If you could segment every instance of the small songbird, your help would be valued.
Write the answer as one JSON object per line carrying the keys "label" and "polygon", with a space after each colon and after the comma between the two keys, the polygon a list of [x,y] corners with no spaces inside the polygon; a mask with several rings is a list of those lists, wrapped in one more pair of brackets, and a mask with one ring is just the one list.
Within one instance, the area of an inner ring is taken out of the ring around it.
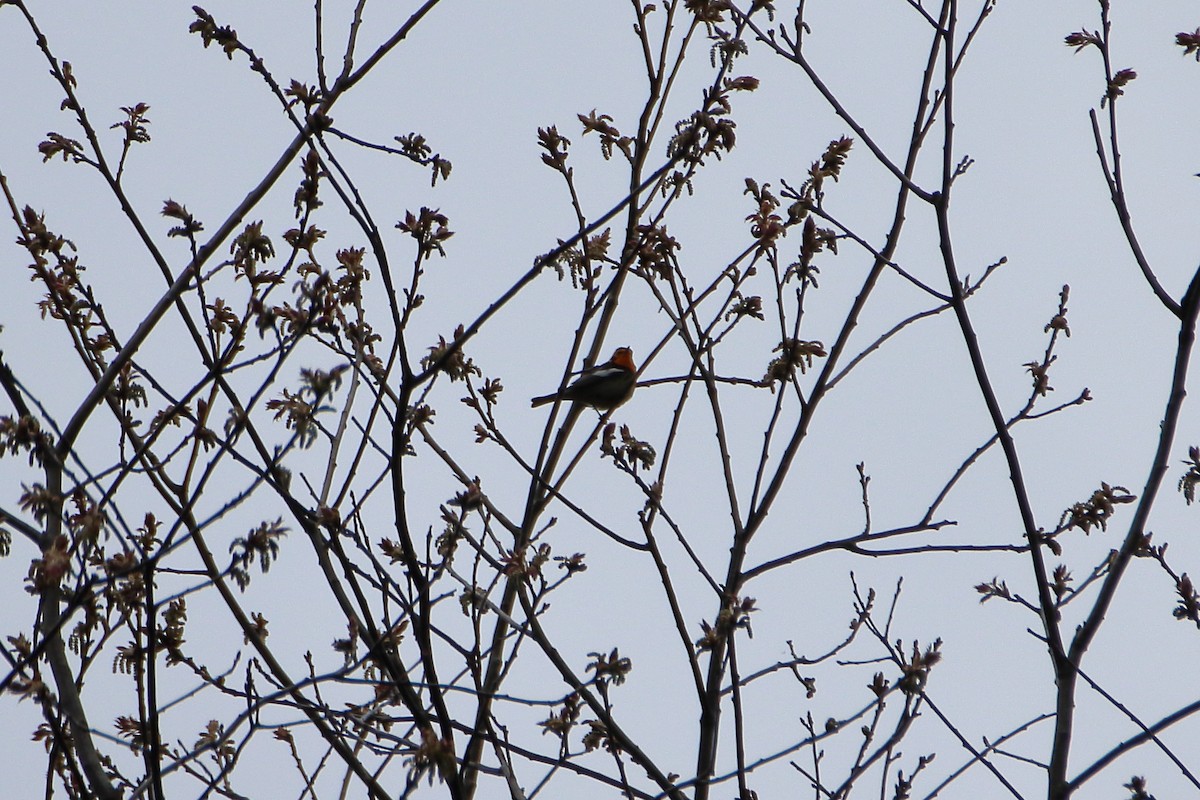
{"label": "small songbird", "polygon": [[535,407],[551,403],[559,399],[573,401],[605,411],[618,407],[630,398],[636,386],[636,368],[631,347],[618,347],[607,363],[584,370],[577,379],[560,392],[533,398],[530,404]]}

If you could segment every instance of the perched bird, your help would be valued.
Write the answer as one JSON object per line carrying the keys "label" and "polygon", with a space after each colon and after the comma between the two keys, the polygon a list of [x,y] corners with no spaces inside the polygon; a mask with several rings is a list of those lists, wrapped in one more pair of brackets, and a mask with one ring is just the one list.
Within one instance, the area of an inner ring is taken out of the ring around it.
{"label": "perched bird", "polygon": [[607,363],[584,370],[577,379],[560,392],[533,398],[530,404],[535,407],[551,403],[559,399],[573,401],[605,411],[618,407],[631,397],[636,383],[636,368],[631,347],[618,347]]}

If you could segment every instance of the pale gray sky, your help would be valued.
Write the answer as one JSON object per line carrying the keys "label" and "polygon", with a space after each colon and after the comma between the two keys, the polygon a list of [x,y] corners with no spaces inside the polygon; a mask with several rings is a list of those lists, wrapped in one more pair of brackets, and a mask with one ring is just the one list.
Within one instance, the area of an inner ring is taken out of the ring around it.
{"label": "pale gray sky", "polygon": [[[1040,357],[1061,286],[1070,283],[1071,338],[1060,342],[1049,406],[1091,388],[1093,403],[1016,430],[1039,525],[1053,528],[1063,510],[1107,481],[1141,493],[1168,387],[1176,329],[1137,271],[1108,202],[1087,118],[1104,90],[1097,52],[1074,53],[1061,42],[1069,31],[1099,26],[1095,1],[1001,0],[969,56],[957,87],[958,153],[976,161],[957,184],[953,212],[959,269],[975,277],[1001,256],[1009,260],[972,302],[973,317],[1001,401],[1014,412],[1029,391],[1024,363]],[[595,136],[582,136],[575,114],[597,110],[631,133],[646,89],[628,3],[445,1],[367,81],[335,108],[335,126],[376,142],[417,130],[455,167],[449,180],[431,189],[427,171],[371,153],[339,150],[384,231],[398,275],[406,274],[412,249],[393,225],[409,209],[440,207],[455,232],[446,259],[431,262],[409,341],[415,351],[474,318],[575,225],[560,177],[541,164],[535,129],[553,124],[569,139],[585,212],[596,217],[622,198],[629,180],[620,160],[603,162]],[[153,142],[132,152],[124,185],[177,269],[188,255],[157,210],[172,197],[213,228],[259,179],[294,134],[260,77],[188,34],[190,2],[28,2],[58,56],[71,62],[94,126],[103,129],[120,119],[119,106],[148,102]],[[1053,677],[1034,617],[998,600],[979,606],[973,585],[1001,575],[1016,592],[1034,593],[1027,555],[956,555],[868,559],[830,554],[756,581],[745,592],[759,599],[752,640],[741,639],[738,656],[745,673],[787,658],[786,641],[813,655],[839,641],[851,616],[850,572],[885,598],[905,579],[892,638],[945,640],[945,661],[933,673],[930,696],[977,745],[1051,708]],[[954,319],[943,315],[910,329],[854,372],[826,401],[781,500],[751,550],[752,565],[862,526],[856,463],[867,463],[876,529],[915,523],[959,462],[990,433]],[[1163,0],[1152,4],[1115,3],[1116,61],[1139,72],[1120,104],[1124,162],[1135,225],[1165,287],[1178,298],[1196,266],[1200,65],[1173,45],[1174,34],[1200,25],[1194,2]],[[165,287],[104,187],[85,167],[42,162],[36,148],[49,130],[81,139],[20,14],[0,6],[0,166],[19,202],[46,211],[51,227],[74,240],[111,317],[128,332]],[[636,669],[613,694],[630,733],[680,774],[694,767],[695,706],[654,568],[579,524],[562,509],[554,553],[588,552],[590,570],[556,595],[546,625],[581,672],[588,652],[619,646]],[[733,72],[761,78],[761,90],[734,96],[739,145],[724,161],[707,166],[668,223],[693,284],[703,286],[750,243],[743,179],[798,185],[827,142],[849,133],[795,68],[754,47]],[[808,3],[811,58],[843,101],[894,159],[902,157],[926,45],[926,32],[903,0]],[[1136,560],[1085,669],[1147,722],[1195,699],[1196,630],[1170,618],[1174,589],[1153,563]],[[487,375],[504,379],[498,420],[525,457],[532,459],[546,418],[525,399],[554,388],[578,317],[578,294],[548,271],[466,349]],[[61,423],[87,389],[59,326],[39,319],[25,251],[5,243],[0,345],[6,359]],[[312,555],[295,532],[252,605],[272,619],[271,645],[297,675],[307,648],[329,669],[345,620],[312,587]],[[731,535],[710,423],[696,407],[668,484],[668,503],[699,555],[721,575]],[[856,678],[822,665],[815,700],[785,682],[747,690],[752,760],[804,736],[796,719],[809,710],[818,721],[857,707],[876,664]],[[311,4],[225,2],[204,7],[257,51],[280,81],[314,82]],[[1019,543],[1019,523],[1002,461],[992,452],[966,477],[937,516],[959,521],[937,542]],[[518,507],[528,482],[494,445],[476,446],[458,385],[442,383],[436,431],[502,506]],[[879,245],[892,211],[895,185],[862,145],[855,146],[840,183],[828,187],[828,210]],[[1178,570],[1197,570],[1196,514],[1173,489],[1189,444],[1200,442],[1198,417],[1185,411],[1168,481],[1150,525]],[[800,338],[832,340],[871,258],[845,241],[838,257],[819,256],[822,277]],[[637,492],[592,450],[573,479],[576,495],[617,530],[636,535]],[[743,503],[773,397],[764,390],[732,388],[724,395]],[[1129,775],[1145,773],[1159,798],[1194,796],[1195,791],[1154,748],[1144,746],[1081,791],[1083,798],[1120,797]],[[13,786],[39,786],[42,745],[29,740],[38,709],[6,699],[0,765]],[[670,329],[641,284],[629,286],[607,346],[630,343],[641,360]],[[35,605],[20,585],[34,552],[20,539],[0,566],[0,627],[6,637],[30,626]],[[1082,765],[1137,730],[1084,690],[1074,763]],[[945,282],[929,209],[914,203],[897,262],[940,290]],[[889,275],[851,343],[851,353],[931,300]],[[770,321],[740,328],[718,363],[725,374],[761,376],[779,335]],[[669,385],[644,388],[614,417],[658,444],[679,390]],[[906,773],[920,753],[939,753],[931,774],[944,776],[967,758],[928,710],[905,745]],[[439,526],[436,503],[458,491],[453,477],[426,452],[412,491],[431,500],[413,511],[416,530]],[[1066,558],[1078,580],[1119,541],[1130,514],[1125,506],[1107,533],[1071,534]],[[169,327],[145,346],[139,359],[187,386],[198,374]],[[674,572],[692,633],[714,613],[714,597],[680,559]],[[299,169],[292,167],[265,206],[254,212],[281,249]],[[511,691],[550,699],[567,691],[532,648]],[[711,77],[706,47],[698,46],[680,75],[675,117],[687,114]],[[792,796],[807,785],[784,760],[754,775],[760,798]],[[364,54],[415,7],[404,3],[367,5]],[[364,244],[329,192],[319,225],[328,230],[326,251]],[[21,482],[32,480],[23,458],[0,460],[0,507],[14,510]],[[187,639],[217,663],[229,653],[219,641],[206,642],[204,602],[196,597]],[[1169,730],[1163,739],[1195,767],[1200,721]],[[978,767],[945,797],[1005,797]],[[646,370],[645,379],[686,373],[686,352],[673,344]],[[1030,759],[1044,758],[1051,728],[1045,722],[1010,747]],[[1044,793],[1040,771],[1000,761],[1028,798]],[[282,509],[254,508],[236,514],[224,543]],[[557,797],[612,797],[615,793],[565,777]],[[133,699],[117,695],[92,718],[105,732]],[[286,752],[261,745],[249,756],[286,771]],[[933,180],[940,150],[931,147],[917,179]],[[170,734],[188,741],[202,725],[180,723]],[[831,750],[829,772],[844,767],[845,744]],[[97,466],[108,458],[99,439],[86,443]],[[112,681],[107,665],[96,665],[88,685]],[[344,19],[346,2],[328,2],[327,19]],[[372,542],[391,532],[387,516],[379,516]],[[375,269],[373,311],[386,309]],[[271,797],[267,782],[240,790]],[[511,719],[544,719],[541,707]],[[864,646],[850,659],[879,654]]]}

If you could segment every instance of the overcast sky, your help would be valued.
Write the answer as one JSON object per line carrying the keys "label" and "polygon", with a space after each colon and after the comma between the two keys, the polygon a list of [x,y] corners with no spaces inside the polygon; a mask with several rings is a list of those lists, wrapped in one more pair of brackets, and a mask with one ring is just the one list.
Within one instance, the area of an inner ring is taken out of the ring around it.
{"label": "overcast sky", "polygon": [[[1001,0],[970,53],[957,87],[958,153],[976,161],[956,185],[953,215],[960,270],[975,277],[1003,256],[1007,261],[972,302],[973,317],[1002,403],[1011,414],[1029,393],[1024,363],[1040,357],[1062,285],[1071,284],[1071,338],[1060,342],[1050,405],[1091,389],[1092,403],[1016,430],[1039,525],[1053,528],[1063,510],[1107,481],[1141,493],[1166,398],[1176,329],[1137,271],[1108,202],[1087,117],[1104,90],[1098,54],[1064,47],[1066,33],[1099,25],[1095,0]],[[570,140],[584,210],[595,218],[623,198],[629,175],[581,133],[575,114],[598,110],[633,131],[646,84],[628,2],[446,0],[334,113],[336,127],[375,142],[417,130],[454,165],[452,176],[434,188],[418,167],[346,147],[340,151],[403,266],[412,250],[392,224],[411,209],[439,207],[456,233],[422,287],[430,302],[409,333],[416,349],[477,315],[575,226],[560,178],[541,163],[535,130],[553,123]],[[295,134],[260,78],[187,32],[191,2],[31,2],[56,55],[72,63],[79,93],[98,129],[120,120],[119,107],[148,102],[153,141],[131,154],[125,187],[178,270],[188,254],[156,211],[172,197],[214,228],[262,175]],[[945,641],[946,662],[934,672],[930,696],[978,744],[1052,708],[1053,679],[1035,618],[997,600],[981,606],[973,585],[997,576],[1032,597],[1028,556],[992,554],[876,559],[833,554],[748,587],[762,608],[740,653],[745,672],[787,658],[786,640],[812,655],[843,637],[851,612],[850,572],[889,599],[903,575],[895,638]],[[751,554],[751,565],[862,527],[858,462],[871,474],[873,524],[880,529],[915,522],[961,460],[991,433],[957,327],[945,314],[909,330],[851,374],[828,399],[781,500]],[[1200,164],[1200,64],[1173,45],[1175,33],[1200,26],[1194,2],[1115,3],[1116,62],[1139,73],[1119,105],[1129,195],[1138,232],[1165,288],[1179,298],[1195,267]],[[36,147],[50,130],[81,139],[21,15],[0,6],[0,167],[19,202],[46,212],[53,227],[75,242],[112,318],[127,333],[165,288],[102,183],[82,166],[42,161]],[[615,696],[635,738],[651,741],[667,767],[685,774],[695,765],[692,738],[662,733],[695,726],[695,711],[653,568],[568,519],[561,508],[556,553],[588,551],[591,570],[558,596],[546,623],[582,671],[585,653],[619,646],[636,670]],[[850,134],[795,68],[754,47],[733,73],[759,77],[761,89],[734,97],[739,144],[730,156],[705,168],[668,224],[695,285],[704,285],[750,243],[743,180],[797,185],[829,141]],[[926,48],[923,26],[903,0],[809,2],[810,59],[891,157],[902,157]],[[1087,668],[1145,721],[1195,700],[1196,631],[1170,618],[1174,587],[1149,561],[1135,561]],[[576,324],[578,293],[549,271],[486,326],[467,352],[506,387],[497,417],[521,452],[532,458],[546,419],[526,399],[556,387]],[[60,326],[37,315],[38,289],[10,223],[1,245],[0,346],[7,361],[61,423],[87,388]],[[730,540],[709,423],[700,417],[675,456],[672,504],[700,557],[721,575]],[[226,2],[204,6],[257,51],[280,81],[314,82],[311,2]],[[345,624],[331,604],[315,603],[301,625],[287,620],[313,560],[297,534],[272,573],[272,645],[298,674],[306,648],[326,659]],[[941,542],[1020,543],[1020,527],[1003,463],[993,452],[968,475],[937,516],[958,521]],[[796,719],[844,714],[878,666],[866,664],[858,681],[824,667],[822,684],[848,693],[805,701],[798,687],[749,696],[755,758],[803,736]],[[863,146],[855,145],[841,182],[828,188],[830,211],[879,245],[891,215],[895,186]],[[476,447],[458,386],[441,385],[437,431],[485,478],[488,494],[515,508],[528,483],[495,448]],[[1200,421],[1185,410],[1170,476],[1150,526],[1180,571],[1198,571],[1197,515],[1173,489],[1189,444],[1200,443]],[[871,259],[846,242],[839,256],[820,259],[821,283],[802,337],[832,341]],[[574,479],[580,496],[623,530],[635,532],[640,499],[594,451]],[[29,740],[38,709],[6,699],[0,764],[11,785],[38,785],[42,745]],[[1080,797],[1120,797],[1129,775],[1146,773],[1158,798],[1196,795],[1159,752],[1143,747],[1086,788]],[[671,327],[642,286],[630,287],[605,348],[629,343],[641,361]],[[0,627],[5,637],[30,627],[35,605],[21,585],[34,552],[20,539],[0,566]],[[726,394],[743,488],[773,396],[743,387]],[[931,300],[890,276],[852,339],[852,354]],[[936,288],[946,284],[928,209],[915,205],[897,262]],[[1137,730],[1087,694],[1074,763],[1081,765]],[[769,324],[741,329],[721,356],[724,373],[760,378],[779,338]],[[645,438],[661,437],[678,394],[668,386],[645,387],[615,416]],[[1105,533],[1072,537],[1067,559],[1079,578],[1121,540],[1128,512]],[[905,755],[937,750],[939,776],[966,758],[927,713]],[[435,499],[416,513],[416,528],[438,525],[436,502],[458,491],[451,475],[431,457],[415,485]],[[295,166],[254,217],[275,240],[291,225]],[[682,72],[674,108],[685,116],[712,75],[702,44]],[[412,11],[408,2],[369,5],[363,42],[377,43]],[[699,579],[684,572],[679,583],[696,637],[715,604]],[[760,798],[790,796],[806,785],[783,763],[755,778]],[[12,511],[28,470],[21,457],[0,461],[0,507]],[[566,693],[529,652],[519,688],[546,698]],[[180,353],[168,327],[141,352],[145,363],[168,374]],[[1163,737],[1185,761],[1200,762],[1200,723],[1192,720]],[[322,219],[330,248],[363,245],[360,232],[332,211]],[[687,373],[686,351],[672,345],[642,375],[648,379]],[[1002,797],[992,780],[979,770],[946,796]],[[1012,749],[1034,759],[1044,757],[1051,727],[1045,722]],[[1039,772],[1005,764],[1031,797],[1043,791]],[[132,709],[125,698],[92,719],[99,728]],[[567,783],[575,797],[613,797],[594,786]],[[203,618],[194,616],[188,639],[204,649]],[[937,153],[931,149],[917,179],[933,180]],[[329,2],[328,19],[344,19],[346,3]],[[105,441],[85,442],[100,465]],[[274,517],[279,510],[257,509],[244,519]],[[376,281],[373,311],[386,308]]]}

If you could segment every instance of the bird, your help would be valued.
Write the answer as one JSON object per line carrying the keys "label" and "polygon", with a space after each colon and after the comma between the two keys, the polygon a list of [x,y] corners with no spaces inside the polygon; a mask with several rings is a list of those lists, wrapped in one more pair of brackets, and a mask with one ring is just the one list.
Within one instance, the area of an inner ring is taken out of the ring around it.
{"label": "bird", "polygon": [[632,395],[636,385],[636,369],[632,349],[628,347],[618,347],[606,363],[584,370],[577,379],[561,391],[533,398],[530,405],[535,408],[559,400],[569,400],[603,411],[614,409],[626,402]]}

